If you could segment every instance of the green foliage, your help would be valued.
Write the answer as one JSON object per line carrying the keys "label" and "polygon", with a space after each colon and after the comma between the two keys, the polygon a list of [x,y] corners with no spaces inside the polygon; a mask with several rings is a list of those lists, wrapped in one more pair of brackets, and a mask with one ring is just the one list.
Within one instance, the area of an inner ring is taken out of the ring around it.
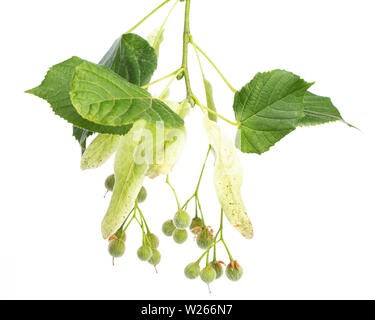
{"label": "green foliage", "polygon": [[152,97],[150,93],[140,87],[134,85],[105,67],[85,61],[76,67],[72,80],[71,85],[70,97],[73,104],[79,114],[86,119],[98,124],[112,126],[118,126],[129,125],[140,119],[144,119],[150,123],[154,123],[157,121],[162,121],[166,127],[183,127],[184,121],[165,104],[161,101]]}
{"label": "green foliage", "polygon": [[258,73],[253,80],[236,93],[233,107],[239,126],[236,139],[236,145],[242,152],[249,153],[256,153],[260,154],[266,152],[276,143],[299,126],[304,126],[317,125],[335,121],[343,121],[340,113],[333,104],[330,98],[318,96],[308,91],[312,83],[307,83],[298,76],[283,70],[274,70],[274,71],[263,73]]}
{"label": "green foliage", "polygon": [[275,70],[270,72],[258,73],[253,80],[236,93],[233,106],[236,118],[240,125],[237,133],[236,142],[237,147],[243,152],[248,153],[256,153],[260,154],[265,152],[277,142],[297,127],[300,120],[303,116],[304,97],[308,89],[312,84],[305,81],[292,73],[282,70]]}
{"label": "green foliage", "polygon": [[93,132],[83,129],[73,126],[73,135],[74,137],[78,142],[81,147],[81,154],[83,154],[85,152],[86,148],[86,142],[89,136],[90,136],[94,133]]}
{"label": "green foliage", "polygon": [[157,56],[155,51],[145,39],[135,34],[129,33],[131,34],[125,34],[115,41],[112,46],[99,63],[108,67],[116,73],[127,80],[131,83],[140,86],[146,85],[150,80],[157,67]]}
{"label": "green foliage", "polygon": [[310,92],[307,92],[304,97],[304,101],[303,102],[304,106],[303,111],[304,115],[299,121],[298,126],[308,126],[324,124],[329,122],[340,121],[344,121],[341,116],[340,112],[338,110],[333,104],[330,98],[318,96]]}
{"label": "green foliage", "polygon": [[25,92],[33,94],[49,102],[54,113],[79,128],[94,132],[102,133],[121,134],[119,135],[125,134],[129,131],[131,127],[130,125],[118,126],[117,127],[102,125],[95,123],[81,116],[72,104],[70,96],[71,86],[72,81],[76,68],[85,61],[77,57],[72,57],[72,58],[54,66],[49,70],[41,85]]}
{"label": "green foliage", "polygon": [[[223,215],[247,239],[253,238],[253,229],[241,193],[243,175],[242,166],[232,139],[226,137],[217,122],[218,118],[237,128],[235,144],[242,152],[262,154],[299,126],[311,126],[336,121],[345,122],[330,98],[319,96],[308,91],[312,84],[305,81],[295,74],[282,70],[259,73],[239,91],[232,86],[215,64],[193,40],[190,30],[190,0],[179,0],[185,3],[182,62],[172,73],[149,83],[157,67],[157,59],[167,20],[178,2],[174,4],[162,26],[151,34],[148,41],[131,32],[170,1],[166,0],[115,42],[98,64],[74,57],[52,67],[40,85],[26,92],[47,100],[56,114],[73,125],[73,135],[79,143],[82,151],[81,169],[90,169],[100,167],[116,152],[113,174],[105,180],[106,189],[113,192],[109,206],[102,222],[102,234],[105,239],[109,238],[108,250],[112,257],[121,257],[125,251],[126,231],[131,223],[136,221],[142,232],[142,245],[137,251],[138,258],[155,266],[161,262],[158,237],[152,233],[138,204],[146,200],[147,193],[143,185],[145,177],[154,178],[161,175],[167,175],[166,183],[170,186],[179,209],[172,220],[166,221],[162,227],[163,233],[181,245],[188,239],[188,227],[194,233],[198,247],[204,250],[199,258],[185,267],[184,273],[189,280],[199,277],[208,284],[222,276],[224,262],[216,260],[218,246],[222,245],[231,261],[224,272],[229,280],[236,281],[243,276],[243,268],[233,259],[223,235]],[[187,137],[184,121],[194,106],[204,112],[204,125],[208,139],[209,149],[193,195],[184,203],[180,202],[175,188],[169,183],[169,176],[182,153]],[[214,184],[220,207],[220,226],[216,232],[205,223],[204,212],[206,206],[200,199],[199,190],[206,164],[212,150],[215,157]],[[235,96],[233,106],[236,122],[227,119],[217,111],[213,96],[213,87],[205,77],[200,55],[208,61]],[[203,78],[207,107],[194,94],[189,71],[189,50],[192,46],[195,50]],[[187,94],[178,101],[167,101],[171,91],[172,83],[176,80],[184,79]],[[171,79],[158,98],[154,98],[148,91],[149,86]],[[195,217],[192,221],[187,211],[191,200],[195,200]],[[87,138],[94,133],[99,133],[87,148]],[[206,259],[206,267],[201,271],[200,262]],[[165,125],[160,131],[160,122]],[[212,255],[214,261],[208,262]]]}
{"label": "green foliage", "polygon": [[[146,44],[144,39],[134,34],[126,34],[116,41],[112,47],[99,63],[107,66],[115,72],[126,79],[130,82],[137,85],[143,85],[148,83],[157,66],[157,62],[151,48]],[[82,154],[85,152],[87,139],[93,132],[73,126],[73,135],[79,143],[81,147]]]}

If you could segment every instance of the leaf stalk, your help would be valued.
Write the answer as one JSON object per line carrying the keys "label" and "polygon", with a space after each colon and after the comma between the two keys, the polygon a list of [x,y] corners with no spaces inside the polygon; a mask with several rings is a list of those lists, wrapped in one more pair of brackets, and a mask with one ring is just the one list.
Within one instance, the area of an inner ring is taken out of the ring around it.
{"label": "leaf stalk", "polygon": [[193,46],[193,47],[201,53],[209,62],[214,68],[226,84],[233,93],[236,93],[237,91],[229,82],[220,70],[216,65],[202,49],[193,41],[192,37],[191,36],[189,41]]}

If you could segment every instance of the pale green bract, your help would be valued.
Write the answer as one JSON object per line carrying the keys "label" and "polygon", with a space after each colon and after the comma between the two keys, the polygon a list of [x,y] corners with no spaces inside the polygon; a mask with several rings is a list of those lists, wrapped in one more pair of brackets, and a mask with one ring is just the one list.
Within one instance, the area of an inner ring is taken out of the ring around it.
{"label": "pale green bract", "polygon": [[167,100],[163,100],[169,107],[183,119],[190,114],[191,109],[191,105],[186,99],[181,102],[176,102]]}
{"label": "pale green bract", "polygon": [[70,98],[74,107],[81,116],[95,123],[111,126],[121,126],[127,124],[131,124],[140,119],[143,119],[150,123],[154,123],[161,120],[166,128],[182,127],[185,122],[165,104],[161,101],[152,97],[150,93],[143,89],[129,82],[104,66],[98,65],[85,61],[75,68],[71,84]]}
{"label": "pale green bract", "polygon": [[[173,129],[164,129],[153,126],[151,130],[153,132],[154,140],[154,161],[151,165],[147,173],[148,177],[153,179],[160,175],[167,175],[171,172],[181,156],[186,143],[187,136],[185,127]],[[164,101],[169,105],[171,109],[183,118],[189,114],[191,108],[189,103],[185,100],[180,103],[169,101]]]}
{"label": "pale green bract", "polygon": [[117,135],[103,134],[99,134],[91,143],[84,153],[81,160],[81,169],[83,170],[90,169],[94,169],[99,167],[107,161],[117,149],[120,142],[121,136]]}
{"label": "pale green bract", "polygon": [[165,131],[164,138],[162,134],[155,143],[154,162],[151,164],[147,174],[148,177],[153,179],[160,175],[168,175],[172,170],[175,165],[180,158],[185,146],[186,142],[186,130],[184,126],[183,128],[169,129]]}
{"label": "pale green bract", "polygon": [[154,49],[157,56],[159,56],[159,52],[160,46],[164,39],[164,33],[165,29],[163,28],[155,28],[147,38],[147,40],[149,43]]}
{"label": "pale green bract", "polygon": [[127,216],[133,208],[136,199],[141,188],[149,166],[147,158],[142,158],[142,152],[145,147],[141,140],[147,122],[143,120],[138,120],[133,126],[127,135],[121,137],[116,155],[114,168],[115,174],[115,183],[113,193],[109,207],[105,216],[102,222],[102,235],[105,240],[116,232],[122,224]]}
{"label": "pale green bract", "polygon": [[222,133],[218,124],[210,120],[205,115],[204,122],[204,127],[206,131],[209,142],[214,150],[216,158],[214,173],[214,182],[217,195],[220,203],[228,220],[245,238],[250,239],[253,237],[253,228],[245,208],[241,195],[241,188],[243,180],[243,170],[234,145],[232,141]]}

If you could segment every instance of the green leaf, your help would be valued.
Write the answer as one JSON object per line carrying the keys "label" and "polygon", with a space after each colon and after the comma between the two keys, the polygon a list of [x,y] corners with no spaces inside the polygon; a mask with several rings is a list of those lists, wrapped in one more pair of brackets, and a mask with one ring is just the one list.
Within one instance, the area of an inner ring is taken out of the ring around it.
{"label": "green leaf", "polygon": [[98,64],[105,65],[118,74],[132,83],[139,86],[146,85],[150,81],[153,74],[157,67],[157,56],[153,47],[143,38],[135,34],[129,33],[131,34],[125,34],[115,41],[111,48]]}
{"label": "green leaf", "polygon": [[[216,107],[214,102],[212,85],[211,84],[207,79],[204,79],[204,83],[206,96],[207,102],[207,107],[211,110],[215,112],[216,112]],[[217,115],[209,112],[208,115],[209,119],[215,122],[217,122]]]}
{"label": "green leaf", "polygon": [[33,94],[49,102],[53,110],[56,114],[79,128],[94,132],[117,134],[126,134],[130,129],[132,125],[121,126],[115,127],[102,125],[94,123],[80,116],[72,104],[70,99],[71,81],[76,67],[83,63],[85,61],[77,57],[72,57],[72,58],[54,66],[49,70],[41,85],[33,89],[26,91],[28,93]]}
{"label": "green leaf", "polygon": [[165,127],[181,127],[185,122],[163,102],[152,97],[150,93],[143,89],[127,81],[106,67],[97,65],[86,61],[75,67],[75,72],[72,79],[70,96],[73,104],[79,114],[86,119],[101,125],[120,126],[131,124],[140,119],[143,119],[150,123],[160,121],[164,122]]}
{"label": "green leaf", "polygon": [[274,70],[274,71],[263,73],[258,73],[251,82],[246,85],[239,91],[235,94],[234,107],[236,119],[239,124],[236,140],[236,145],[242,152],[260,154],[269,150],[273,145],[295,129],[298,125],[301,118],[304,116],[303,111],[305,93],[312,84],[305,81],[292,73],[282,70]]}
{"label": "green leaf", "polygon": [[87,138],[93,134],[93,132],[83,129],[73,126],[73,135],[80,145],[81,147],[81,152],[82,154],[85,152],[86,148],[86,144]]}
{"label": "green leaf", "polygon": [[298,126],[309,126],[318,125],[330,122],[338,121],[342,121],[346,123],[341,116],[340,112],[338,110],[333,104],[330,98],[316,95],[310,92],[306,92],[304,99],[304,117],[299,120]]}
{"label": "green leaf", "polygon": [[[126,78],[130,82],[134,81],[135,85],[140,83],[139,75],[143,75],[143,80],[151,77],[156,68],[157,62],[154,55],[152,54],[152,50],[146,46],[143,39],[135,35],[125,35],[115,42],[116,46],[109,51],[101,61],[101,63],[110,67],[113,71]],[[73,134],[81,146],[82,154],[85,152],[86,146],[86,138],[92,134],[90,131],[78,128],[73,126]],[[162,33],[159,39],[159,46],[162,39]],[[146,62],[142,61],[144,58],[150,62]],[[134,63],[136,58],[139,63]],[[116,47],[118,52],[114,54],[116,51]],[[127,48],[125,53],[124,48]],[[136,45],[137,43],[143,45]]]}

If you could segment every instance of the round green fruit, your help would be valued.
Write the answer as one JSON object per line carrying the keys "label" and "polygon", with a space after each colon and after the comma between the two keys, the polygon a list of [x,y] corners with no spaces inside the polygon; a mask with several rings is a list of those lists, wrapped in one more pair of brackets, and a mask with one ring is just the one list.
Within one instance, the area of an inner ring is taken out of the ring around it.
{"label": "round green fruit", "polygon": [[141,203],[145,201],[147,197],[147,193],[146,189],[142,186],[142,187],[138,194],[137,199],[138,202]]}
{"label": "round green fruit", "polygon": [[167,236],[172,236],[176,228],[173,222],[173,220],[168,220],[162,225],[162,229],[163,233]]}
{"label": "round green fruit", "polygon": [[237,263],[236,263],[233,268],[233,271],[231,264],[228,265],[226,269],[226,275],[230,281],[236,281],[240,280],[243,274],[243,270],[241,266]]}
{"label": "round green fruit", "polygon": [[152,249],[148,246],[146,245],[142,245],[137,251],[137,255],[139,259],[143,261],[147,261],[152,257],[153,253]]}
{"label": "round green fruit", "polygon": [[189,279],[196,279],[200,274],[200,267],[198,263],[196,261],[195,263],[191,263],[186,266],[184,270],[185,276]]}
{"label": "round green fruit", "polygon": [[159,239],[155,234],[149,233],[148,235],[147,233],[148,240],[149,238],[151,248],[153,249],[157,249],[159,246]]}
{"label": "round green fruit", "polygon": [[223,269],[221,265],[216,261],[212,261],[210,264],[211,267],[215,270],[216,274],[216,279],[219,279],[223,274]]}
{"label": "round green fruit", "polygon": [[209,248],[213,241],[213,237],[209,230],[206,228],[204,228],[198,235],[196,240],[197,244],[200,248],[205,250]]}
{"label": "round green fruit", "polygon": [[186,211],[180,210],[176,212],[176,213],[173,220],[175,226],[179,229],[184,229],[190,226],[191,219],[189,215]]}
{"label": "round green fruit", "polygon": [[159,251],[155,249],[152,249],[152,255],[150,259],[147,261],[151,264],[155,266],[160,263],[161,257],[161,255]]}
{"label": "round green fruit", "polygon": [[114,239],[110,241],[108,246],[108,250],[111,256],[117,258],[123,256],[123,255],[125,251],[125,243],[123,240],[119,239]]}
{"label": "round green fruit", "polygon": [[181,244],[185,242],[187,240],[188,236],[188,232],[184,229],[176,229],[173,233],[173,238],[176,243]]}
{"label": "round green fruit", "polygon": [[105,181],[105,186],[108,191],[113,191],[114,186],[115,182],[115,176],[113,173],[112,175],[108,176]]}
{"label": "round green fruit", "polygon": [[201,280],[208,284],[212,282],[216,279],[216,274],[215,269],[208,265],[201,271],[200,276]]}

